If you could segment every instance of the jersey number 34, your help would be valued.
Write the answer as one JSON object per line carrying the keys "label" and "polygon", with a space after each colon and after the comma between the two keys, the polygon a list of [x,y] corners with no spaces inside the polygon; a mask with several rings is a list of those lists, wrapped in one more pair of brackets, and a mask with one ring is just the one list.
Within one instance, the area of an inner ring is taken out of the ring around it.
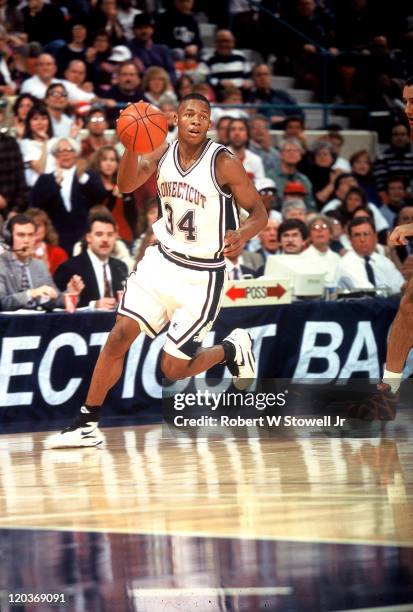
{"label": "jersey number 34", "polygon": [[170,204],[166,203],[164,206],[166,213],[166,228],[169,234],[174,235],[177,231],[184,232],[186,241],[195,241],[197,238],[197,234],[195,222],[195,210],[191,209],[187,210],[177,222],[175,223],[173,210]]}

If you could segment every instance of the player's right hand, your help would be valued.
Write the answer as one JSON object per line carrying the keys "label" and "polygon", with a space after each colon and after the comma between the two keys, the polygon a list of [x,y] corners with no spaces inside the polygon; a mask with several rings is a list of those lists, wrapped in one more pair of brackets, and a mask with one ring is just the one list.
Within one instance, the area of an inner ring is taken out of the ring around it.
{"label": "player's right hand", "polygon": [[390,246],[397,246],[406,245],[407,241],[406,237],[413,236],[413,223],[408,224],[396,226],[390,235],[388,242]]}

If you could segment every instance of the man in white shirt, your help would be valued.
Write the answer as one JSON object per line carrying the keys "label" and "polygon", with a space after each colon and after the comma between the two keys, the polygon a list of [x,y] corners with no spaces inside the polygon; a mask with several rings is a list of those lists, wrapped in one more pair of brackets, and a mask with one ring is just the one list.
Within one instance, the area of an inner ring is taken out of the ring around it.
{"label": "man in white shirt", "polygon": [[302,256],[309,259],[314,262],[315,270],[319,271],[326,270],[325,285],[332,288],[337,286],[337,271],[341,257],[330,249],[330,244],[333,237],[333,229],[331,219],[323,215],[315,215],[308,224],[310,240],[310,245],[302,254]]}
{"label": "man in white shirt", "polygon": [[89,102],[96,99],[95,94],[86,92],[82,90],[74,84],[64,79],[59,79],[55,78],[57,70],[56,62],[52,55],[44,53],[38,56],[36,64],[36,74],[24,81],[21,87],[20,93],[29,93],[39,99],[44,99],[48,87],[53,83],[60,83],[64,85],[68,93],[69,101],[73,103],[85,102]]}
{"label": "man in white shirt", "polygon": [[263,163],[260,157],[252,152],[248,149],[249,135],[249,129],[247,121],[244,119],[232,119],[229,124],[228,129],[228,134],[229,148],[241,161],[249,177],[254,181],[265,178],[265,175]]}
{"label": "man in white shirt", "polygon": [[47,89],[45,97],[46,106],[49,113],[53,129],[53,135],[56,137],[74,137],[76,134],[76,125],[73,120],[64,112],[68,104],[68,95],[64,86],[59,83],[52,83]]}
{"label": "man in white shirt", "polygon": [[348,228],[352,249],[343,256],[338,265],[338,286],[345,289],[387,288],[391,294],[399,293],[405,281],[402,275],[390,259],[376,252],[377,234],[372,220],[368,217],[357,217],[350,222]]}

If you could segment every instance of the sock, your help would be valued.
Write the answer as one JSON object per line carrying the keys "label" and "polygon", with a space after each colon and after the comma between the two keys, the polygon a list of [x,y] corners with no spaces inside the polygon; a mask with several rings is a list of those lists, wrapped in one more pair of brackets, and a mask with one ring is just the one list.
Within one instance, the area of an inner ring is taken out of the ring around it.
{"label": "sock", "polygon": [[386,369],[384,369],[383,378],[383,382],[389,385],[392,393],[396,394],[399,389],[401,383],[402,377],[403,372],[397,373],[389,371]]}
{"label": "sock", "polygon": [[99,419],[101,414],[101,407],[99,406],[91,406],[86,404],[81,407],[80,413],[80,417],[85,423],[88,422],[92,421],[97,423]]}
{"label": "sock", "polygon": [[223,346],[225,357],[224,361],[221,363],[225,363],[234,361],[236,352],[235,345],[234,347],[233,343],[226,340],[225,340],[220,344]]}

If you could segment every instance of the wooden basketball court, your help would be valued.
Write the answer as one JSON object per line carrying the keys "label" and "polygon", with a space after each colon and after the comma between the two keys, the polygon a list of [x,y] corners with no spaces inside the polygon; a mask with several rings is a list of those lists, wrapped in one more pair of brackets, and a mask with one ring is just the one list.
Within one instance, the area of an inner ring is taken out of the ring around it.
{"label": "wooden basketball court", "polygon": [[[13,595],[22,594],[21,610],[116,610],[356,610],[360,609],[413,610],[413,414],[405,409],[394,422],[366,424],[361,438],[301,437],[297,431],[286,439],[232,438],[199,439],[166,437],[161,425],[105,428],[106,448],[94,449],[42,450],[43,433],[2,435],[0,439],[1,611],[14,610]],[[65,598],[59,603],[24,601],[23,594],[59,594]]]}

